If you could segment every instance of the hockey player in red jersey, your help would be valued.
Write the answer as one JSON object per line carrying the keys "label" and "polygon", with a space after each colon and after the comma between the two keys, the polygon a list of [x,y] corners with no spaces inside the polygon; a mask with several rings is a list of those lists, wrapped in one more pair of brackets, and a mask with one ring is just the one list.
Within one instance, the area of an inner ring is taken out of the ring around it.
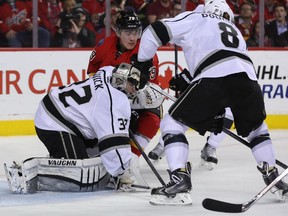
{"label": "hockey player in red jersey", "polygon": [[[117,28],[116,32],[118,36],[113,36],[107,37],[102,45],[95,47],[91,54],[88,69],[88,74],[90,75],[96,72],[101,67],[107,65],[117,65],[122,62],[126,62],[129,63],[137,58],[137,56],[139,45],[139,41],[142,31],[142,27],[138,17],[134,12],[121,12],[119,17],[116,22]],[[161,113],[161,105],[164,99],[158,94],[159,99],[153,98],[161,102],[156,104],[153,108],[141,107],[134,103],[137,100],[133,100],[131,105],[134,118],[132,117],[130,129],[135,133],[135,137],[144,150],[150,141],[156,134],[159,128]],[[153,62],[154,67],[151,68],[150,73],[150,82],[153,83],[158,84],[157,75],[158,77],[158,59],[157,55],[154,55]],[[134,143],[132,143],[132,152],[139,156],[141,155]],[[152,97],[154,97],[151,89],[147,89],[148,95],[150,91]]]}

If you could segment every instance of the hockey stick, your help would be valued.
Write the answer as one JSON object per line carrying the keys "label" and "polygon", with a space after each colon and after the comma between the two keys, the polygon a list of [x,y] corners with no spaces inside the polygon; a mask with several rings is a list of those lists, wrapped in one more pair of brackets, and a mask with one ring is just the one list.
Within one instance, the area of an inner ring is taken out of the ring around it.
{"label": "hockey stick", "polygon": [[136,139],[132,131],[130,129],[129,131],[129,135],[132,140],[133,140],[137,147],[140,152],[151,169],[155,175],[162,185],[163,186],[165,186],[165,183],[161,176],[160,176],[158,172],[153,165],[146,154],[143,150],[142,148]]}
{"label": "hockey stick", "polygon": [[136,184],[132,184],[131,187],[134,188],[145,189],[147,190],[152,189],[148,186],[140,185]]}
{"label": "hockey stick", "polygon": [[[177,80],[178,77],[178,47],[175,43],[174,45],[174,49],[175,59],[175,76]],[[179,95],[179,93],[177,89],[176,88],[175,94],[176,99]]]}
{"label": "hockey stick", "polygon": [[[248,147],[251,148],[250,144],[248,143],[250,142],[248,142],[232,132],[228,129],[227,128],[223,128],[223,132],[225,133],[236,140]],[[281,162],[276,159],[276,164],[283,168],[283,169],[287,169],[288,167],[287,165]]]}
{"label": "hockey stick", "polygon": [[156,91],[160,94],[161,94],[166,97],[170,99],[170,100],[174,102],[178,99],[177,98],[164,91],[165,90],[160,90],[153,87],[153,86],[148,84],[152,89]]}
{"label": "hockey stick", "polygon": [[[228,129],[224,127],[223,128],[223,132],[225,133],[236,140],[248,147],[251,148],[251,147],[248,141],[245,140],[240,137],[232,132]],[[150,86],[151,88],[164,96],[168,98],[172,101],[174,102],[178,99],[177,98],[162,90],[159,90],[155,88],[152,86]],[[287,165],[276,159],[276,164],[283,168],[283,169],[287,169],[288,167]]]}
{"label": "hockey stick", "polygon": [[273,187],[283,178],[288,174],[288,168],[287,168],[271,183],[263,189],[255,196],[250,200],[247,202],[240,204],[235,204],[221,201],[213,199],[207,198],[203,200],[202,205],[204,208],[213,211],[231,213],[239,213],[247,211],[250,207],[251,207],[260,199]]}

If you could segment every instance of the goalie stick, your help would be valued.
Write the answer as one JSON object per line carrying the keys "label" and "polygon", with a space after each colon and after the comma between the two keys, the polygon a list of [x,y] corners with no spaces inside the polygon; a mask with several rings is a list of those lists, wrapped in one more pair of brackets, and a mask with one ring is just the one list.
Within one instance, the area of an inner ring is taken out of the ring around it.
{"label": "goalie stick", "polygon": [[207,198],[203,200],[202,205],[204,208],[213,211],[231,213],[239,213],[247,211],[250,208],[273,187],[283,178],[288,174],[288,168],[287,168],[271,183],[263,189],[255,196],[250,200],[247,202],[241,204],[237,204],[231,203],[226,202],[213,199]]}
{"label": "goalie stick", "polygon": [[151,162],[146,154],[143,150],[142,148],[136,139],[132,131],[130,129],[129,131],[129,135],[132,140],[133,140],[143,157],[155,175],[162,185],[163,186],[165,186],[165,182],[164,181],[160,175]]}
{"label": "goalie stick", "polygon": [[[223,132],[236,140],[248,147],[251,148],[250,143],[245,140],[240,137],[232,132],[228,129],[224,127],[223,128]],[[162,90],[161,92],[160,90],[155,88],[152,86],[150,86],[151,88],[164,96],[168,98],[172,101],[174,102],[178,99],[177,98]],[[287,169],[288,167],[287,165],[276,159],[276,164],[283,168],[283,169]]]}

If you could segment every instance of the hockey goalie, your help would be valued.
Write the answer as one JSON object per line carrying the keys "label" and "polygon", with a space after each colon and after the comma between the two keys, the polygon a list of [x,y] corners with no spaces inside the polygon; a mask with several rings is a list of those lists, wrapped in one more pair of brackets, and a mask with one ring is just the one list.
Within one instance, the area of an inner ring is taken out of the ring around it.
{"label": "hockey goalie", "polygon": [[[132,183],[136,182],[136,186],[143,186],[144,181],[139,171],[139,165],[132,162],[131,141],[128,130],[131,116],[131,106],[139,108],[158,107],[163,103],[164,97],[151,89],[148,85],[139,91],[139,70],[129,64],[123,63],[116,67],[106,66],[101,68],[98,73],[88,79],[55,89],[48,93],[41,102],[35,116],[35,121],[36,132],[39,138],[44,144],[49,152],[50,158],[40,157],[34,157],[27,159],[20,163],[15,162],[11,165],[3,164],[10,189],[14,193],[34,193],[38,191],[92,191],[115,188],[124,191],[130,191],[136,189]],[[155,84],[154,88],[161,88]],[[150,187],[145,185],[146,189]]]}
{"label": "hockey goalie", "polygon": [[[35,115],[34,123],[37,135],[48,150],[50,158],[30,158],[21,163],[15,163],[10,166],[4,165],[4,166],[11,191],[15,193],[33,193],[39,190],[60,191],[92,191],[105,188],[111,179],[116,189],[122,189],[129,188],[133,183],[129,173],[131,155],[132,155],[128,130],[130,121],[131,109],[129,98],[134,97],[139,89],[140,71],[129,64],[123,63],[116,67],[108,66],[102,67],[100,72],[85,80],[57,88],[52,89],[43,99],[40,103]],[[89,158],[87,150],[90,146],[99,149],[99,157]]]}

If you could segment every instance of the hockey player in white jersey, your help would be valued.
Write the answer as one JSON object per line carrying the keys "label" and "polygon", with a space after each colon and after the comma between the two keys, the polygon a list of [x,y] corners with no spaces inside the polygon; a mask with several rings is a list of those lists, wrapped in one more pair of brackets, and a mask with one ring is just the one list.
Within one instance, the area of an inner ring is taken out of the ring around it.
{"label": "hockey player in white jersey", "polygon": [[[278,175],[273,146],[268,132],[268,128],[264,121],[266,117],[265,108],[261,89],[258,83],[252,60],[247,53],[246,43],[237,27],[233,23],[233,13],[224,0],[207,0],[205,4],[204,12],[184,12],[173,18],[163,19],[148,26],[142,35],[138,55],[138,60],[134,65],[141,70],[141,64],[145,64],[154,54],[159,46],[164,45],[169,42],[181,46],[190,72],[183,77],[188,87],[171,107],[161,122],[160,128],[164,142],[166,157],[170,171],[170,182],[164,187],[152,189],[152,198],[150,202],[154,204],[183,205],[192,204],[190,193],[192,186],[190,174],[191,169],[188,161],[189,145],[184,133],[189,126],[203,135],[208,131],[219,133],[223,130],[223,119],[225,112],[225,107],[230,107],[234,117],[234,121],[238,135],[246,137],[250,143],[253,155],[263,176],[265,183],[269,185]],[[282,181],[275,186],[276,193],[280,199],[287,199],[288,193],[288,186]],[[143,85],[148,78],[142,71],[140,81]]]}
{"label": "hockey player in white jersey", "polygon": [[[53,89],[46,95],[40,103],[36,113],[34,121],[37,135],[46,147],[50,155],[50,158],[31,158],[24,161],[21,165],[15,164],[9,167],[5,164],[6,175],[12,192],[17,193],[33,193],[39,190],[82,191],[92,191],[102,189],[107,185],[111,176],[116,188],[125,189],[129,188],[133,182],[127,170],[129,169],[131,156],[132,155],[128,130],[129,129],[131,109],[128,97],[134,97],[139,87],[140,75],[140,71],[129,64],[123,63],[116,67],[108,66],[100,68],[97,74],[83,81],[77,82],[69,85]],[[89,158],[86,149],[94,146],[99,147],[99,151],[100,157]]]}

